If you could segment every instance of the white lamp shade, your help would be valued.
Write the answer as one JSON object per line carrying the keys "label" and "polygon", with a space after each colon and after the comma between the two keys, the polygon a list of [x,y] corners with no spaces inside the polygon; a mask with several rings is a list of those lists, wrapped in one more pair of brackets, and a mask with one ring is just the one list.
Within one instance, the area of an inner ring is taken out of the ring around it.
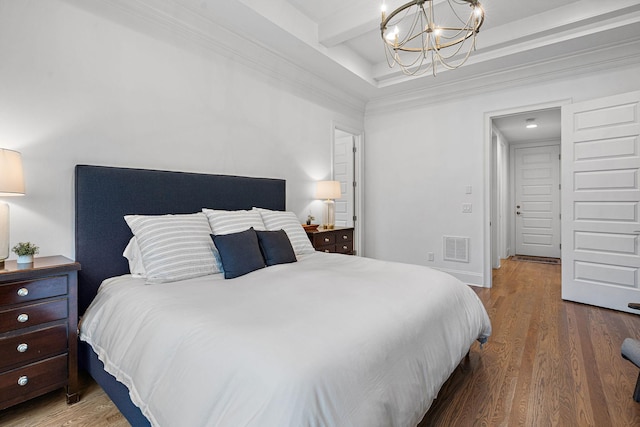
{"label": "white lamp shade", "polygon": [[341,187],[339,181],[320,181],[317,183],[316,194],[316,198],[328,200],[329,199],[339,199],[341,196]]}
{"label": "white lamp shade", "polygon": [[8,196],[21,195],[25,194],[23,171],[21,155],[19,152],[6,149],[0,149],[0,197]]}

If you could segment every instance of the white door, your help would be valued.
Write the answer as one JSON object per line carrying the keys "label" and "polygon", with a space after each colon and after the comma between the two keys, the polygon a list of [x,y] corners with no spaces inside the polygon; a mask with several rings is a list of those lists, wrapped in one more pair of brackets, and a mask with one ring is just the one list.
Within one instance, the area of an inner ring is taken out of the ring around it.
{"label": "white door", "polygon": [[561,254],[560,245],[560,178],[559,174],[560,160],[560,145],[555,145],[533,147],[515,148],[515,167],[516,207],[516,254],[544,257],[559,258]]}
{"label": "white door", "polygon": [[354,139],[353,135],[336,131],[334,151],[334,181],[340,181],[342,197],[335,200],[335,222],[336,226],[353,226],[354,204],[354,190],[353,186],[354,180]]}
{"label": "white door", "polygon": [[639,278],[640,258],[638,249],[640,229],[640,91],[569,105],[562,108],[562,153],[563,183],[562,196],[563,202],[562,295],[563,299],[631,312],[627,307],[628,302],[640,302]]}

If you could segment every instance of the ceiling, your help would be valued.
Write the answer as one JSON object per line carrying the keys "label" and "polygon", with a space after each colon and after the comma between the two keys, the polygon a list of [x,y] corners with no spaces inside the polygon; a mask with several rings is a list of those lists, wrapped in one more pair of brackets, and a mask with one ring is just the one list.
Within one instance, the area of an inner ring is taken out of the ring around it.
{"label": "ceiling", "polygon": [[[511,85],[520,85],[527,79],[548,79],[558,74],[565,76],[640,63],[640,0],[481,0],[486,16],[476,41],[476,50],[462,67],[454,70],[439,70],[435,77],[429,73],[420,77],[407,77],[397,68],[388,66],[380,34],[381,0],[70,0],[63,0],[98,13],[108,14],[126,25],[131,25],[131,14],[141,16],[136,29],[151,23],[214,50],[304,89],[308,88],[348,103],[356,109],[372,111],[394,105],[390,100],[424,102],[424,98],[439,99],[449,96],[467,96],[472,92]],[[408,0],[385,0],[389,13]],[[448,0],[432,0],[437,7]],[[108,12],[105,5],[113,6]]]}
{"label": "ceiling", "polygon": [[[493,118],[493,123],[495,127],[499,129],[505,139],[511,144],[546,141],[559,141],[561,137],[561,112],[560,108],[550,108],[552,109],[537,110],[505,116]],[[537,127],[530,129],[526,128],[528,119],[536,123]]]}
{"label": "ceiling", "polygon": [[[220,10],[224,11],[226,22],[221,22],[235,32],[256,41],[273,52],[331,82],[336,82],[349,92],[366,100],[396,92],[448,84],[494,73],[497,70],[512,70],[518,73],[535,65],[542,65],[547,73],[578,66],[582,69],[629,55],[629,45],[637,64],[640,59],[640,2],[636,0],[482,0],[487,16],[476,41],[476,50],[465,65],[455,70],[439,70],[436,78],[430,74],[417,78],[406,77],[397,67],[389,69],[380,37],[380,0],[225,0],[224,10],[216,6],[220,0],[172,0],[189,7],[195,12],[221,23]],[[385,0],[388,12],[403,4],[407,0]],[[433,0],[436,5],[447,0]]]}

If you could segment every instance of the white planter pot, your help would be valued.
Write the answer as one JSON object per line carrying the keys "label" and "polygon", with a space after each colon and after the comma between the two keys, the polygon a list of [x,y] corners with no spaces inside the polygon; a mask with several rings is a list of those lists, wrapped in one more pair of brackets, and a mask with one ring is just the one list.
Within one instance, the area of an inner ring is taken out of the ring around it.
{"label": "white planter pot", "polygon": [[20,264],[24,264],[33,263],[33,255],[21,255],[23,256],[18,256],[17,263]]}

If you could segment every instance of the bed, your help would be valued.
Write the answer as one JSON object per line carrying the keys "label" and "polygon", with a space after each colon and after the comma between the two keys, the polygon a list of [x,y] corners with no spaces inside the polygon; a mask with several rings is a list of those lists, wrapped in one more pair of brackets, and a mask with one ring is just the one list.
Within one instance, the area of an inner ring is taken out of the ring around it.
{"label": "bed", "polygon": [[130,265],[121,254],[132,238],[132,231],[123,218],[127,216],[191,215],[205,208],[228,211],[259,211],[265,223],[285,211],[286,187],[284,180],[79,165],[76,169],[76,259],[83,266],[79,274],[80,364],[98,382],[133,426],[155,425],[278,426],[415,426],[423,417],[440,388],[476,339],[484,343],[492,330],[486,311],[473,291],[450,275],[425,267],[302,250],[290,233],[296,262],[277,263],[227,280],[225,242],[216,240],[226,265],[224,274],[208,274],[149,285],[150,279],[130,274]]}

